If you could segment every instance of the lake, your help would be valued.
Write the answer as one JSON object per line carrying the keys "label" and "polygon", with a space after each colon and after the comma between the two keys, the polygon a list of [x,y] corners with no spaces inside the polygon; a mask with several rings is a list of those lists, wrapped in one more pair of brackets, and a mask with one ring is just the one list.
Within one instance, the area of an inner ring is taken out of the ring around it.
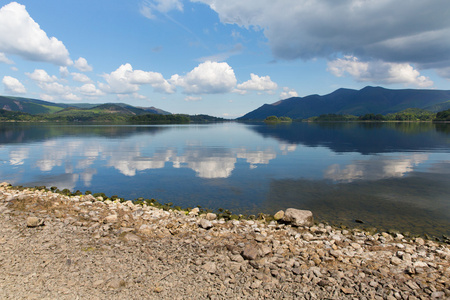
{"label": "lake", "polygon": [[184,208],[198,206],[215,210],[221,208],[228,209],[237,214],[273,213],[290,207],[311,210],[317,219],[336,225],[375,227],[381,230],[397,229],[402,232],[435,236],[450,235],[450,124],[414,123],[299,123],[272,125],[228,123],[208,125],[128,126],[25,124],[2,123],[0,127],[0,181],[7,181],[14,185],[57,187],[63,189],[98,192],[134,200],[139,197],[156,199],[161,203],[171,202]]}

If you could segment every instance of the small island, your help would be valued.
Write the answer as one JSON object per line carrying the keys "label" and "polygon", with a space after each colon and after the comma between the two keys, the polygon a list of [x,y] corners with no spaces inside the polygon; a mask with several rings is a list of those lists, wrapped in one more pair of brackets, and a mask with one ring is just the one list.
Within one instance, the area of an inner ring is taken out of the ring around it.
{"label": "small island", "polygon": [[268,116],[264,121],[265,123],[270,124],[287,123],[292,123],[292,119],[288,117],[282,116],[283,117],[272,116]]}

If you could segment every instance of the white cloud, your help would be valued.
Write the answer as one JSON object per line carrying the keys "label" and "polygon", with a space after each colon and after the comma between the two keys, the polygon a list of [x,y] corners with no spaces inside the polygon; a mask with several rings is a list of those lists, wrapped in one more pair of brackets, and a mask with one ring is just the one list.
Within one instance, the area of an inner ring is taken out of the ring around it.
{"label": "white cloud", "polygon": [[72,93],[68,93],[63,95],[62,94],[62,98],[66,100],[75,101],[80,101],[82,100],[79,96]]}
{"label": "white cloud", "polygon": [[29,78],[35,81],[40,82],[48,82],[46,83],[54,82],[58,80],[56,76],[52,75],[51,77],[45,70],[41,69],[35,69],[33,73],[25,73]]}
{"label": "white cloud", "polygon": [[448,0],[425,1],[421,0],[411,0],[405,3],[394,0],[368,1],[356,0],[332,1],[290,0],[274,1],[270,0],[191,0],[209,5],[211,9],[217,12],[222,23],[233,24],[252,30],[261,30],[266,37],[275,57],[285,59],[311,59],[317,57],[330,57],[337,54],[352,55],[390,62],[415,64],[421,68],[435,64],[439,67],[450,66],[450,19],[448,15],[450,4]]}
{"label": "white cloud", "polygon": [[47,94],[40,94],[39,98],[42,100],[46,101],[50,101],[51,102],[55,100],[55,97],[52,96]]}
{"label": "white cloud", "polygon": [[129,94],[136,93],[139,89],[140,85],[149,84],[158,92],[169,93],[174,93],[175,89],[160,73],[152,72],[147,72],[140,70],[133,70],[132,66],[129,63],[122,65],[116,70],[109,74],[102,75],[108,84],[99,83],[99,88],[106,93]]}
{"label": "white cloud", "polygon": [[26,89],[22,83],[17,79],[13,77],[9,76],[4,76],[2,82],[4,85],[5,92],[9,94],[24,94],[27,92]]}
{"label": "white cloud", "polygon": [[60,99],[63,99],[73,101],[80,101],[81,99],[80,97],[74,94],[71,88],[71,87],[63,85],[57,82],[39,82],[38,85],[44,93],[41,96],[41,98],[48,101],[52,101]]}
{"label": "white cloud", "polygon": [[151,19],[155,19],[156,17],[154,13],[156,11],[162,13],[166,13],[170,11],[170,10],[174,10],[183,11],[183,6],[182,1],[178,0],[146,0],[141,3],[140,9],[140,13],[147,18]]}
{"label": "white cloud", "polygon": [[139,91],[139,85],[130,83],[130,78],[133,71],[132,67],[129,63],[124,65],[121,65],[118,69],[109,74],[102,75],[108,84],[106,85],[102,83],[98,85],[104,92],[111,93],[124,94],[128,94]]}
{"label": "white cloud", "polygon": [[69,52],[61,41],[54,37],[49,37],[31,17],[26,10],[25,6],[16,2],[12,2],[0,8],[0,51],[5,53],[18,55],[27,60],[49,62],[58,65],[70,65],[73,63],[69,56]]}
{"label": "white cloud", "polygon": [[296,89],[291,89],[287,87],[283,87],[283,91],[281,93],[279,97],[281,100],[286,99],[293,97],[298,97],[298,93],[294,90]]}
{"label": "white cloud", "polygon": [[65,86],[57,82],[41,82],[39,85],[39,87],[47,93],[53,95],[61,95],[68,94],[72,91],[71,90],[69,86]]}
{"label": "white cloud", "polygon": [[93,97],[100,96],[104,95],[104,94],[101,90],[97,89],[95,85],[91,83],[86,83],[88,84],[85,84],[79,88],[78,89],[79,92],[84,95],[87,96]]}
{"label": "white cloud", "polygon": [[243,91],[244,93],[248,91],[258,91],[271,92],[276,89],[278,88],[277,84],[271,80],[270,76],[263,76],[259,77],[259,76],[252,73],[251,74],[251,79],[241,84],[237,85],[237,89]]}
{"label": "white cloud", "polygon": [[91,80],[87,75],[80,73],[71,73],[72,77],[73,80],[79,82],[83,83],[87,83],[91,82]]}
{"label": "white cloud", "polygon": [[328,62],[328,71],[338,77],[342,77],[347,73],[356,80],[362,82],[371,82],[385,84],[403,84],[407,85],[409,84],[421,87],[429,87],[433,85],[433,82],[427,77],[423,76],[409,64],[405,63],[388,63],[379,61],[377,62],[372,61],[366,62],[359,61],[355,56],[347,56],[346,57],[337,59],[333,61]]}
{"label": "white cloud", "polygon": [[0,52],[0,61],[1,63],[10,64],[14,64],[14,62],[8,58],[6,56],[4,53]]}
{"label": "white cloud", "polygon": [[74,62],[74,67],[78,69],[79,71],[84,72],[88,72],[93,70],[92,66],[90,66],[85,58],[81,57]]}
{"label": "white cloud", "polygon": [[184,98],[184,101],[191,102],[198,101],[202,100],[202,97],[188,96]]}
{"label": "white cloud", "polygon": [[60,66],[59,69],[60,75],[63,79],[64,78],[69,76],[69,72],[67,67],[65,66]]}
{"label": "white cloud", "polygon": [[170,82],[175,85],[182,87],[184,89],[184,93],[189,94],[214,94],[231,92],[236,85],[237,81],[233,69],[225,62],[220,63],[208,61],[200,64],[186,75],[182,76],[176,74],[171,77]]}

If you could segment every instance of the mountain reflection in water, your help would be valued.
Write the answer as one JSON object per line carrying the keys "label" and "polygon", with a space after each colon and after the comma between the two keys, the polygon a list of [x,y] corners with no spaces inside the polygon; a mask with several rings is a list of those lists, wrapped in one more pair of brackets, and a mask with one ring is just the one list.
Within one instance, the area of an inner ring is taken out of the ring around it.
{"label": "mountain reflection in water", "polygon": [[185,207],[201,206],[213,209],[226,208],[236,213],[255,214],[261,212],[271,213],[290,207],[309,209],[320,219],[336,224],[350,225],[356,219],[364,220],[364,225],[387,229],[397,228],[414,233],[443,234],[450,235],[450,173],[450,125],[426,123],[299,123],[277,125],[224,123],[212,125],[130,126],[92,126],[37,124],[0,124],[0,180],[27,186],[41,185],[84,191],[89,190],[132,199],[139,197],[153,198]]}

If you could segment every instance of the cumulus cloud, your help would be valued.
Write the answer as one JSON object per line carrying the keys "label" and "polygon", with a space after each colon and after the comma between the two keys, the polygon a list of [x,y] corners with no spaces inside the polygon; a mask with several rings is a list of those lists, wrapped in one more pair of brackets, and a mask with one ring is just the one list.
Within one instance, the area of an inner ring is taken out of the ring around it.
{"label": "cumulus cloud", "polygon": [[256,91],[272,93],[273,91],[274,90],[278,88],[277,84],[271,80],[270,76],[261,76],[261,77],[252,73],[251,74],[250,73],[251,79],[245,82],[238,85],[237,86],[237,90],[242,91],[242,93],[245,93],[249,91]]}
{"label": "cumulus cloud", "polygon": [[91,83],[86,83],[88,84],[85,84],[79,88],[78,89],[79,92],[83,95],[91,97],[101,96],[105,94],[101,91],[102,90],[97,89],[95,85]]}
{"label": "cumulus cloud", "polygon": [[286,0],[275,1],[269,0],[231,0],[227,1],[215,0],[191,0],[209,5],[219,16],[221,22],[251,29],[262,30],[275,56],[284,59],[310,59],[316,57],[330,57],[336,54],[352,55],[390,62],[411,63],[424,67],[437,63],[441,66],[450,66],[450,19],[448,15],[450,4],[448,0],[425,1],[419,0],[411,0],[405,3],[394,0],[372,1],[350,0],[334,1]]}
{"label": "cumulus cloud", "polygon": [[14,64],[14,62],[8,58],[7,58],[5,54],[0,52],[0,62],[3,63],[10,64]]}
{"label": "cumulus cloud", "polygon": [[76,68],[80,71],[83,72],[88,72],[93,70],[92,66],[90,66],[85,58],[81,57],[75,61],[74,66]]}
{"label": "cumulus cloud", "polygon": [[59,69],[60,75],[63,79],[64,78],[69,76],[69,72],[67,67],[65,66],[60,66]]}
{"label": "cumulus cloud", "polygon": [[226,93],[232,91],[237,82],[234,71],[226,62],[214,62],[208,61],[198,65],[198,66],[184,76],[176,74],[171,77],[170,82],[175,85],[182,87],[184,89],[184,93],[189,94],[211,94]]}
{"label": "cumulus cloud", "polygon": [[183,10],[183,6],[182,1],[178,0],[147,0],[142,2],[140,6],[140,13],[147,18],[152,19],[156,19],[155,12],[166,13],[172,10],[184,11]]}
{"label": "cumulus cloud", "polygon": [[56,76],[52,75],[51,77],[45,70],[41,69],[35,69],[33,73],[25,73],[29,78],[35,81],[40,82],[54,82],[58,80]]}
{"label": "cumulus cloud", "polygon": [[71,90],[69,86],[65,86],[57,82],[41,82],[39,85],[43,91],[44,90],[46,93],[51,94],[55,94],[62,95],[67,94],[71,92]]}
{"label": "cumulus cloud", "polygon": [[367,82],[367,81],[384,84],[411,84],[420,87],[429,87],[433,85],[433,82],[427,77],[423,76],[409,64],[405,63],[370,62],[365,62],[359,61],[355,56],[345,56],[347,57],[337,59],[333,61],[328,62],[328,70],[337,77],[341,77],[348,74],[358,81],[363,82]]}
{"label": "cumulus cloud", "polygon": [[99,88],[106,93],[127,94],[131,94],[136,93],[139,89],[140,85],[147,84],[151,85],[154,89],[156,91],[170,94],[175,92],[175,88],[166,80],[163,78],[162,74],[154,72],[148,72],[140,70],[133,70],[132,66],[129,63],[122,65],[116,70],[109,74],[102,75],[108,84],[100,83]]}
{"label": "cumulus cloud", "polygon": [[0,9],[0,51],[9,54],[15,54],[27,60],[49,62],[58,65],[64,66],[73,64],[69,56],[69,52],[61,41],[54,37],[48,37],[45,31],[40,28],[39,24],[34,21],[28,13],[24,5],[15,2],[11,2]]}
{"label": "cumulus cloud", "polygon": [[81,99],[80,97],[73,93],[72,88],[70,87],[57,82],[51,82],[41,81],[43,82],[38,82],[38,86],[40,87],[43,92],[40,97],[44,100],[51,101],[61,99],[73,101],[80,101]]}
{"label": "cumulus cloud", "polygon": [[68,93],[63,95],[62,94],[62,98],[66,100],[73,101],[79,101],[83,100],[77,95],[72,93]]}
{"label": "cumulus cloud", "polygon": [[296,89],[291,89],[287,87],[283,87],[283,91],[281,93],[279,97],[281,100],[286,99],[293,97],[298,97],[298,93],[294,90]]}
{"label": "cumulus cloud", "polygon": [[26,89],[22,83],[17,79],[13,77],[9,76],[4,76],[2,80],[2,82],[4,86],[5,92],[9,94],[24,94],[27,92]]}
{"label": "cumulus cloud", "polygon": [[72,77],[73,80],[78,82],[85,83],[91,82],[91,80],[87,75],[80,73],[71,73]]}

